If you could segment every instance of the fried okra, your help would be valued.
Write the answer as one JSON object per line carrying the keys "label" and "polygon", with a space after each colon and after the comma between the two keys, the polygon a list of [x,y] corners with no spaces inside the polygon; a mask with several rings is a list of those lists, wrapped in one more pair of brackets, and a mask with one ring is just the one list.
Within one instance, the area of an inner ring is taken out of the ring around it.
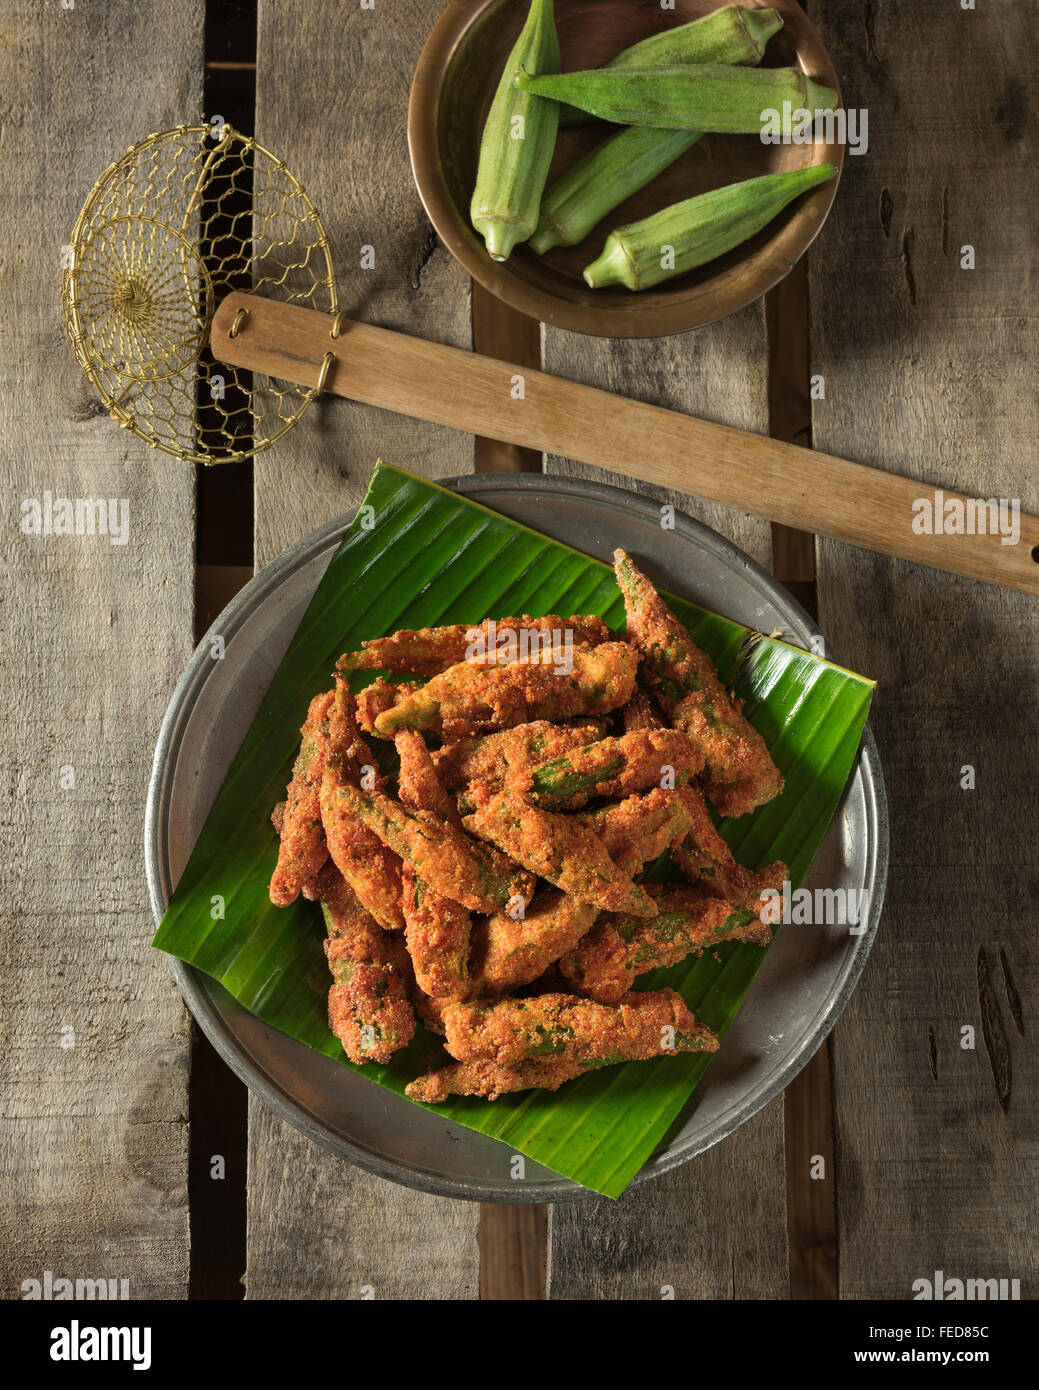
{"label": "fried okra", "polygon": [[788,874],[787,866],[778,860],[760,871],[752,871],[736,862],[729,847],[716,831],[702,793],[694,785],[676,789],[688,817],[688,828],[671,846],[672,857],[690,883],[701,885],[711,895],[731,901],[741,907],[756,907],[761,892],[767,888],[780,889]]}
{"label": "fried okra", "polygon": [[467,659],[475,645],[486,651],[494,643],[493,651],[507,654],[513,635],[518,648],[525,634],[538,634],[537,639],[527,637],[528,650],[536,640],[540,651],[546,639],[555,638],[565,644],[567,632],[572,645],[594,646],[610,641],[612,634],[604,622],[596,616],[574,615],[566,618],[555,615],[536,617],[525,616],[483,620],[474,625],[458,624],[413,630],[402,629],[389,636],[363,641],[361,650],[344,654],[338,661],[338,670],[347,672],[361,669],[411,673],[415,675],[434,676]]}
{"label": "fried okra", "polygon": [[376,787],[381,782],[370,751],[358,732],[355,716],[355,702],[344,683],[339,680],[330,721],[330,753],[321,783],[320,809],[329,851],[334,862],[363,905],[384,929],[403,930],[404,920],[401,908],[401,861],[364,822],[358,814],[351,794],[362,780]]}
{"label": "fried okra", "polygon": [[660,712],[645,689],[639,685],[628,702],[620,712],[625,733],[630,733],[642,730],[660,729],[666,727]]}
{"label": "fried okra", "polygon": [[[410,863],[405,862],[402,871],[402,909],[405,921],[405,938],[418,989],[433,1000],[463,999],[469,990],[470,913],[461,903],[434,890]],[[446,824],[460,825],[454,799],[442,788],[422,735],[414,731],[401,731],[394,740],[400,757],[399,792],[402,803],[409,808],[441,817]]]}
{"label": "fried okra", "polygon": [[280,815],[280,840],[278,861],[270,883],[270,899],[276,906],[287,906],[298,897],[305,884],[316,876],[329,856],[320,813],[320,788],[329,749],[329,716],[334,697],[334,692],[327,692],[312,700],[302,731],[302,741]]}
{"label": "fried okra", "polygon": [[521,798],[507,791],[497,793],[481,803],[463,822],[468,830],[493,844],[535,874],[548,880],[561,890],[604,911],[625,911],[647,916],[655,915],[655,907],[642,888],[632,882],[632,877],[614,862],[599,836],[578,817],[543,811],[524,802]]}
{"label": "fried okra", "polygon": [[474,993],[502,994],[538,979],[557,959],[576,945],[598,918],[599,908],[555,889],[537,893],[522,919],[503,911],[474,924],[472,943],[472,987]]}
{"label": "fried okra", "polygon": [[659,856],[685,832],[688,819],[680,789],[666,789],[658,787],[649,792],[632,794],[621,801],[597,810],[578,813],[574,819],[598,837],[613,860],[624,873],[633,876]]}
{"label": "fried okra", "polygon": [[356,787],[342,787],[339,793],[355,815],[437,892],[454,899],[474,911],[489,913],[516,901],[529,902],[534,887],[532,875],[518,868],[505,856],[453,826],[425,812],[411,812],[381,791],[362,792]]}
{"label": "fried okra", "polygon": [[602,723],[587,722],[572,726],[553,724],[545,719],[518,725],[498,733],[463,739],[448,744],[432,754],[434,765],[443,785],[451,791],[461,791],[471,782],[478,781],[499,790],[506,786],[521,783],[538,764],[600,739],[603,733]]}
{"label": "fried okra", "polygon": [[326,865],[317,884],[328,936],[324,946],[333,981],[328,997],[329,1023],[351,1061],[361,1064],[371,1061],[385,1063],[412,1039],[415,1027],[414,1013],[409,1001],[407,959],[400,939],[386,935],[333,865]]}
{"label": "fried okra", "polygon": [[609,642],[595,648],[575,648],[568,663],[560,664],[552,654],[539,654],[538,659],[501,664],[489,660],[457,663],[375,718],[374,731],[382,737],[391,737],[401,728],[427,729],[442,733],[450,723],[483,724],[500,729],[541,719],[558,720],[605,713],[626,703],[633,688],[639,658],[633,648],[622,642]]}
{"label": "fried okra", "polygon": [[653,885],[648,890],[658,903],[659,915],[651,920],[611,914],[601,916],[592,930],[559,963],[560,971],[583,994],[601,1003],[614,1003],[630,991],[637,976],[662,966],[671,965],[724,941],[735,940],[765,947],[771,940],[771,932],[752,906],[742,906],[711,896],[701,888]]}
{"label": "fried okra", "polygon": [[623,549],[615,551],[615,571],[625,602],[629,638],[643,654],[645,676],[675,727],[690,735],[702,748],[706,762],[708,794],[724,815],[743,815],[777,795],[784,784],[761,735],[743,715],[740,701],[731,697],[718,678],[713,662],[692,640],[686,630]]}
{"label": "fried okra", "polygon": [[546,809],[573,809],[583,806],[594,797],[619,796],[653,787],[674,786],[686,783],[704,768],[704,756],[698,745],[681,731],[674,729],[648,729],[631,732],[574,749],[542,763],[531,771],[526,789],[533,803]]}
{"label": "fried okra", "polygon": [[444,1009],[445,1045],[450,1055],[462,1063],[483,1059],[512,1067],[528,1059],[553,1057],[572,1061],[645,1059],[675,1051],[716,1051],[719,1042],[711,1030],[698,1023],[674,989],[628,994],[612,1006],[568,994],[549,994],[523,999],[478,1000],[453,1004]]}
{"label": "fried okra", "polygon": [[598,1062],[574,1062],[566,1059],[533,1058],[514,1066],[506,1066],[484,1059],[450,1065],[417,1078],[405,1087],[405,1094],[414,1101],[429,1104],[440,1104],[452,1095],[474,1096],[493,1101],[503,1094],[537,1088],[553,1091],[565,1083],[604,1063]]}

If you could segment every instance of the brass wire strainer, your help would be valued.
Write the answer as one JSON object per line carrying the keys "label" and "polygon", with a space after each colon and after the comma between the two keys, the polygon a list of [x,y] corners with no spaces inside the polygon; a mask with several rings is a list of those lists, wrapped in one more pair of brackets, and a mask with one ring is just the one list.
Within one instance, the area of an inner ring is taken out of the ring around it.
{"label": "brass wire strainer", "polygon": [[318,391],[244,370],[214,356],[208,342],[214,309],[229,291],[240,290],[334,315],[338,302],[329,243],[318,215],[302,187],[280,159],[228,125],[202,125],[156,133],[132,147],[101,176],[83,206],[64,257],[63,298],[66,325],[78,360],[113,418],[154,447],[183,459],[212,464],[238,461],[271,446],[303,414]]}

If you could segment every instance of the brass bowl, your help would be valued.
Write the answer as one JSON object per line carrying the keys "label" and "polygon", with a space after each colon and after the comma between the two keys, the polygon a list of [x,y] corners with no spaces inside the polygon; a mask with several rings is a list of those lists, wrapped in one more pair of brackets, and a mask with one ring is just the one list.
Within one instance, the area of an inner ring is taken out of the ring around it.
{"label": "brass bowl", "polygon": [[[468,217],[482,129],[499,77],[527,13],[526,0],[452,0],[426,42],[412,83],[408,116],[408,139],[414,178],[427,214],[442,241],[473,279],[512,308],[557,327],[599,336],[642,337],[685,331],[725,317],[761,296],[788,273],[818,233],[832,205],[843,162],[844,146],[824,143],[765,145],[755,135],[707,135],[651,184],[622,204],[578,246],[555,248],[542,257],[520,244],[506,263],[493,263]],[[609,231],[680,200],[738,180],[824,162],[835,164],[838,176],[791,204],[755,237],[717,259],[650,290],[635,293],[619,286],[591,291],[581,278],[581,269],[597,256]],[[565,70],[598,67],[619,51],[662,29],[695,20],[719,6],[711,0],[675,0],[674,10],[662,10],[658,0],[556,0],[555,11]],[[813,80],[839,89],[836,74],[818,35],[794,0],[772,0],[785,26],[769,43],[764,66],[799,65]],[[610,127],[599,123],[560,130],[550,180],[602,139]]]}

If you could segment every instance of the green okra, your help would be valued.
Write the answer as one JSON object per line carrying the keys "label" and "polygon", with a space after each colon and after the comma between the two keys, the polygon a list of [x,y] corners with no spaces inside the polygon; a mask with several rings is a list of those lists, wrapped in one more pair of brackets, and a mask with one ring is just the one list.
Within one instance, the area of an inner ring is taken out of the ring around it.
{"label": "green okra", "polygon": [[[716,63],[756,66],[760,61],[770,38],[783,27],[783,20],[775,9],[750,9],[730,4],[690,23],[666,29],[625,49],[606,64],[606,68],[633,67],[644,68]],[[589,116],[573,107],[560,106],[560,126],[581,124],[588,121]]]}
{"label": "green okra", "polygon": [[601,118],[622,124],[723,133],[760,133],[766,112],[782,112],[787,102],[792,110],[828,111],[836,108],[837,92],[813,81],[797,67],[761,69],[718,65],[688,65],[668,68],[618,68],[536,76],[520,70],[515,82],[521,90],[573,105]]}
{"label": "green okra", "polygon": [[749,180],[720,188],[673,205],[652,216],[609,233],[600,256],[583,269],[583,278],[592,288],[621,283],[631,290],[645,289],[715,258],[754,235],[798,195],[834,177],[834,165],[825,164]]}
{"label": "green okra", "polygon": [[[576,245],[617,206],[652,181],[700,139],[702,132],[685,130],[673,131],[650,126],[630,126],[610,136],[563,174],[544,193],[538,225],[529,245],[540,255],[557,245]],[[618,54],[606,67],[649,67],[723,63],[754,66],[762,59],[767,42],[784,24],[775,9],[751,10],[729,5],[691,23],[655,35]],[[560,124],[575,124],[590,118],[575,108],[560,106]]]}
{"label": "green okra", "polygon": [[553,17],[553,0],[531,0],[527,20],[507,61],[488,115],[480,146],[478,169],[470,210],[471,223],[483,238],[493,260],[506,261],[516,245],[528,239],[536,227],[541,199],[555,145],[558,120],[558,105],[518,88],[516,79],[521,70],[529,74],[559,73],[560,51]]}
{"label": "green okra", "polygon": [[674,131],[645,126],[630,126],[615,134],[591,151],[553,183],[542,200],[538,227],[528,243],[539,255],[558,245],[574,245],[583,240],[593,227],[626,199],[650,182],[702,137],[699,131]]}

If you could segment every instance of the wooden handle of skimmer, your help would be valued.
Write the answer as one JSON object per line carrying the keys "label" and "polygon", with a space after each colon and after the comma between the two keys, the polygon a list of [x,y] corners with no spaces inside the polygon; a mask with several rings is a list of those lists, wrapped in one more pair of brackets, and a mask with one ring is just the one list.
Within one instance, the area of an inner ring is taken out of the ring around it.
{"label": "wooden handle of skimmer", "polygon": [[917,481],[790,444],[705,421],[530,370],[522,370],[523,394],[517,398],[515,366],[470,352],[261,297],[232,292],[218,307],[211,328],[213,356],[232,365],[487,438],[561,455],[666,488],[694,494],[783,524],[1026,593],[1039,594],[1039,520],[1009,506],[991,508],[953,492],[935,492]]}

